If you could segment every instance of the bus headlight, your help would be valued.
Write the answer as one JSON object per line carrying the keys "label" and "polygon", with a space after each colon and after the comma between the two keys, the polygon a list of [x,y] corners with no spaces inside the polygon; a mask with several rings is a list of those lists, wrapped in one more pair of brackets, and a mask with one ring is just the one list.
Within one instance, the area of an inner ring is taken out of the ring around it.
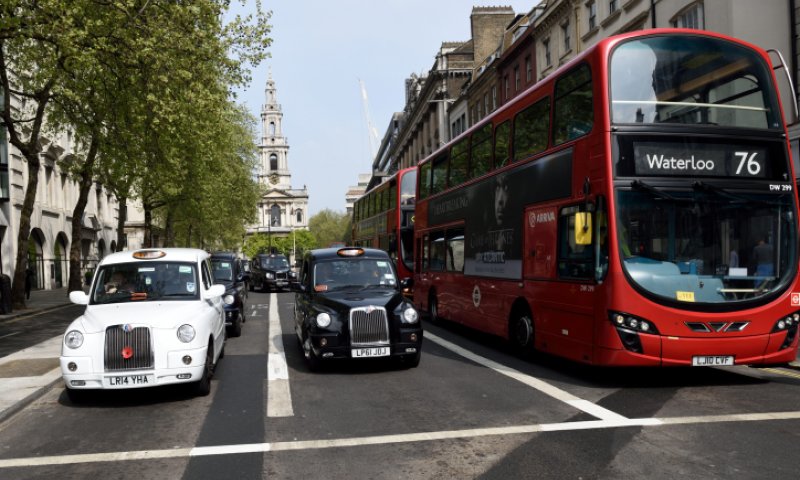
{"label": "bus headlight", "polygon": [[195,337],[196,331],[191,325],[185,324],[179,327],[177,331],[177,336],[179,340],[183,343],[190,343]]}
{"label": "bus headlight", "polygon": [[418,323],[419,317],[418,313],[413,307],[409,307],[404,310],[402,314],[402,318],[405,323],[414,324]]}
{"label": "bus headlight", "polygon": [[319,313],[316,318],[316,322],[319,327],[324,328],[328,327],[331,323],[331,318],[329,314],[325,313]]}
{"label": "bus headlight", "polygon": [[84,341],[84,337],[82,333],[76,330],[70,330],[65,336],[65,344],[68,348],[72,349],[76,349],[82,346]]}

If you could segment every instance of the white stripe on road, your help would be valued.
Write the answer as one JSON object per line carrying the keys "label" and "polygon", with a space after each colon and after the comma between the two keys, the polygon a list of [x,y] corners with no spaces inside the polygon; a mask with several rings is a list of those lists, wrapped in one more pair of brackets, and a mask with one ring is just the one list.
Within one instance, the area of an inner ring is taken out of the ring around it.
{"label": "white stripe on road", "polygon": [[285,417],[294,416],[290,389],[288,369],[282,339],[282,332],[278,310],[278,301],[276,293],[271,293],[269,307],[269,340],[267,392],[267,417]]}
{"label": "white stripe on road", "polygon": [[139,460],[195,457],[249,453],[259,453],[352,447],[367,445],[387,445],[391,444],[476,438],[491,436],[513,435],[632,427],[660,427],[674,425],[703,424],[733,422],[800,420],[800,412],[774,412],[770,413],[741,414],[663,418],[648,418],[613,421],[601,420],[525,425],[502,427],[430,432],[350,438],[246,444],[242,444],[125,452],[118,452],[4,459],[0,460],[0,468],[12,468]]}
{"label": "white stripe on road", "polygon": [[455,353],[472,361],[516,380],[558,400],[600,419],[610,421],[627,421],[626,417],[593,403],[575,396],[546,382],[476,354],[426,331],[424,337]]}

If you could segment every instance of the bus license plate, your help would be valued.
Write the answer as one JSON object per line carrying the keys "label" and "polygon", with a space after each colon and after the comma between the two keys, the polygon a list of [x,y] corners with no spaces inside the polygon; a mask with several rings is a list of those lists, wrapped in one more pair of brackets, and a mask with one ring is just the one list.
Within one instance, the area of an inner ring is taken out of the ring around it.
{"label": "bus license plate", "polygon": [[382,357],[390,355],[389,347],[373,347],[371,348],[366,348],[352,349],[351,354],[353,358],[361,358]]}
{"label": "bus license plate", "polygon": [[692,366],[730,366],[734,365],[734,356],[692,356]]}
{"label": "bus license plate", "polygon": [[152,385],[154,382],[154,377],[151,375],[131,375],[129,376],[114,376],[106,377],[106,383],[108,387],[116,388],[117,387],[128,387],[148,385]]}

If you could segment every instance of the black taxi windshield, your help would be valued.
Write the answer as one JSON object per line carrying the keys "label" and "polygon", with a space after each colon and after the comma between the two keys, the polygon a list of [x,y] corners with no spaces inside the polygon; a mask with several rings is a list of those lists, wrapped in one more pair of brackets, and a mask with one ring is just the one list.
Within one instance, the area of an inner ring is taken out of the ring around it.
{"label": "black taxi windshield", "polygon": [[395,288],[397,284],[396,276],[388,259],[378,259],[361,258],[357,259],[341,259],[316,262],[313,274],[314,287],[316,291],[330,291],[339,289],[358,288],[385,287]]}
{"label": "black taxi windshield", "polygon": [[720,39],[688,35],[664,35],[628,41],[615,48],[610,59],[610,87],[612,124],[664,124],[709,125],[765,129],[777,129],[782,127],[780,113],[770,71],[760,55],[745,47]]}
{"label": "black taxi windshield", "polygon": [[753,300],[785,289],[796,270],[797,258],[797,224],[793,211],[792,193],[771,195],[741,192],[695,183],[694,188],[676,189],[661,188],[640,182],[630,189],[617,190],[619,252],[625,270],[634,284],[657,297],[687,304],[720,304]]}
{"label": "black taxi windshield", "polygon": [[98,273],[91,299],[92,303],[98,304],[169,300],[194,300],[199,298],[199,292],[196,265],[182,262],[135,262],[103,266]]}
{"label": "black taxi windshield", "polygon": [[262,268],[267,269],[278,269],[283,270],[289,268],[288,260],[284,257],[267,257],[261,259],[261,264]]}

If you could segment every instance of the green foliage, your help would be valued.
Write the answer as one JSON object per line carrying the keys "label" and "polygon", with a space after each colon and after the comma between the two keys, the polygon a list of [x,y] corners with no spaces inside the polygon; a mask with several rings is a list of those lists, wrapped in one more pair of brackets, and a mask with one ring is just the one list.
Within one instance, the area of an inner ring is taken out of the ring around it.
{"label": "green foliage", "polygon": [[245,241],[242,251],[248,259],[259,253],[269,253],[271,250],[277,253],[282,253],[288,257],[294,252],[296,258],[300,258],[304,252],[318,247],[316,240],[312,234],[306,230],[297,230],[287,236],[282,236],[266,234],[261,233],[249,236]]}
{"label": "green foliage", "polygon": [[309,219],[309,229],[316,239],[319,246],[324,248],[335,242],[347,242],[350,237],[350,216],[343,212],[338,212],[328,209],[324,209]]}

